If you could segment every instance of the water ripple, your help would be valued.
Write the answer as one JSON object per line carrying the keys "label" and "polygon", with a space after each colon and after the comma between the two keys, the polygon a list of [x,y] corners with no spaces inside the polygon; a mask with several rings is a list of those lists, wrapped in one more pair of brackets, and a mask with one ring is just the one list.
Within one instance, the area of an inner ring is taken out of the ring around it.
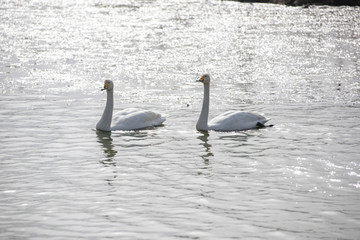
{"label": "water ripple", "polygon": [[[359,234],[359,115],[359,9],[348,7],[327,7],[291,8],[279,5],[200,1],[128,1],[120,3],[111,0],[100,2],[46,1],[4,2],[0,9],[0,49],[0,147],[0,237],[6,239],[16,238],[37,239],[91,238],[128,239],[221,239],[244,238],[255,239],[357,238]],[[202,86],[194,82],[205,71],[212,75],[210,118],[228,110],[257,111],[270,118],[275,127],[241,132],[196,132],[195,127],[202,101]],[[94,129],[104,108],[106,97],[100,90],[104,79],[112,79],[115,84],[115,110],[130,107],[150,108],[167,116],[164,126],[140,131],[103,133]]]}

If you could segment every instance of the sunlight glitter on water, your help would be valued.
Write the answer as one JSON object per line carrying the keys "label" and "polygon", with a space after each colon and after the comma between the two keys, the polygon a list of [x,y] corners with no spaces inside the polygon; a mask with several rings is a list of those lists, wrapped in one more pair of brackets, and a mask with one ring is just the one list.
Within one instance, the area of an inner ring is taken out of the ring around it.
{"label": "sunlight glitter on water", "polygon": [[[211,239],[252,238],[262,239],[279,238],[287,239],[334,238],[356,239],[359,234],[359,106],[360,52],[359,9],[348,7],[326,7],[292,8],[279,5],[208,1],[129,1],[120,3],[115,1],[28,1],[23,3],[5,1],[0,9],[0,46],[2,50],[0,54],[0,163],[0,234],[1,238],[55,239],[60,238],[87,239],[91,238],[162,239],[196,238]],[[228,110],[241,110],[259,112],[272,119],[273,128],[240,132],[197,132],[195,128],[202,102],[203,87],[194,81],[207,72],[212,75],[210,118]],[[163,113],[168,118],[164,126],[150,130],[103,133],[94,130],[103,110],[107,96],[100,91],[106,78],[115,82],[115,111],[130,107],[143,107]]]}

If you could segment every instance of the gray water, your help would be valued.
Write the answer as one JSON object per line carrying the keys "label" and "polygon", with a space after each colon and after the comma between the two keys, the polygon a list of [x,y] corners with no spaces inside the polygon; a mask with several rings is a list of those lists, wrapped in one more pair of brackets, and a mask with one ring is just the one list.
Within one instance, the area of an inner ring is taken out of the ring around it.
{"label": "gray water", "polygon": [[[360,9],[356,7],[288,7],[280,5],[209,1],[163,1],[157,0],[109,1],[0,1],[0,239],[359,239],[360,229]],[[202,103],[203,87],[194,81],[204,73],[212,74],[210,118],[228,110],[254,111],[265,115],[275,127],[241,132],[197,132],[195,126]],[[105,106],[106,94],[100,91],[106,78],[115,82],[115,111],[132,106],[148,109],[165,114],[168,119],[162,127],[139,131],[102,133],[94,130]]]}

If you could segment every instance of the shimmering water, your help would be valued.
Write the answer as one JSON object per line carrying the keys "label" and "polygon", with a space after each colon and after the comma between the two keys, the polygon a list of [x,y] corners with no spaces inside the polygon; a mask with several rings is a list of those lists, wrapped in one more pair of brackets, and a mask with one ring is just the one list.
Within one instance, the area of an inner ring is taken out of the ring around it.
{"label": "shimmering water", "polygon": [[[287,7],[279,5],[208,1],[77,1],[1,1],[0,16],[0,239],[290,239],[357,239],[360,235],[360,123],[360,9],[355,7]],[[140,107],[163,113],[168,117],[164,126],[149,131],[98,133],[94,128],[102,113],[106,97],[100,90],[106,78],[115,82],[115,108]],[[203,90],[201,84],[195,82],[204,72],[212,75],[210,117],[234,109],[259,112],[272,119],[273,128],[241,132],[196,132],[195,126],[200,110]]]}

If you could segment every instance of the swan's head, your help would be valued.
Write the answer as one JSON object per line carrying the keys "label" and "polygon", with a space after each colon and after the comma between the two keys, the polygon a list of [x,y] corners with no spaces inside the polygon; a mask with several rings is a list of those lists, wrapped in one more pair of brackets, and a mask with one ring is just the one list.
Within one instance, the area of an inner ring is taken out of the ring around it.
{"label": "swan's head", "polygon": [[209,84],[210,82],[210,78],[209,74],[206,74],[202,75],[202,77],[198,80],[197,81],[197,82],[201,82],[205,84]]}
{"label": "swan's head", "polygon": [[112,91],[114,87],[114,85],[112,81],[110,80],[105,80],[104,83],[104,88],[100,90],[104,91],[102,90]]}

